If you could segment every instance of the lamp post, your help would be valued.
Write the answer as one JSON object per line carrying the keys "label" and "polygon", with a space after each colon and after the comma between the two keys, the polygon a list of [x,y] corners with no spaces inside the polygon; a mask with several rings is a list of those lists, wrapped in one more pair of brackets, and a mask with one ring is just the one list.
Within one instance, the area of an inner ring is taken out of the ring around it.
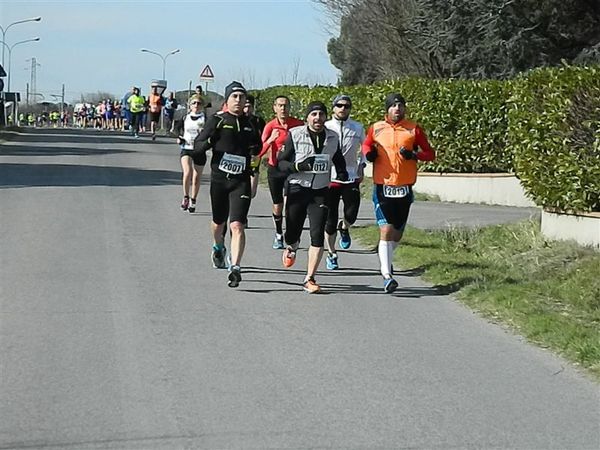
{"label": "lamp post", "polygon": [[11,68],[12,50],[18,45],[23,44],[29,42],[35,42],[40,40],[39,36],[34,38],[28,39],[16,42],[16,43],[11,46],[9,46],[3,41],[2,40],[3,47],[3,51],[5,46],[9,49],[8,66],[8,92],[11,92],[10,85],[11,87]]}
{"label": "lamp post", "polygon": [[177,53],[180,52],[180,49],[176,49],[170,52],[165,55],[164,56],[157,52],[143,48],[139,51],[149,53],[159,56],[162,60],[163,64],[162,73],[162,79],[165,80],[166,78],[166,60],[169,56]]}
{"label": "lamp post", "polygon": [[[4,28],[4,27],[0,26],[0,30],[2,33],[2,42],[6,41],[5,35],[9,28],[15,25],[28,22],[38,22],[43,18],[40,16],[32,18],[24,19],[13,22]],[[5,61],[4,52],[4,48],[3,46],[2,53],[2,66],[4,66]]]}

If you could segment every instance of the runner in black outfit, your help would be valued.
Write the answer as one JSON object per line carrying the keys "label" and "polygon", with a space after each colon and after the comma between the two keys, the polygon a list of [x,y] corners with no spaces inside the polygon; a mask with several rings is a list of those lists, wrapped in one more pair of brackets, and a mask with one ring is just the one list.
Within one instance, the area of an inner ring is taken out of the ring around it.
{"label": "runner in black outfit", "polygon": [[210,199],[211,197],[212,219],[211,229],[214,241],[212,253],[212,260],[214,268],[226,268],[226,250],[224,244],[223,230],[229,218],[231,235],[231,265],[229,269],[228,282],[229,287],[237,287],[242,279],[240,265],[245,246],[245,225],[251,200],[251,187],[250,183],[251,165],[260,149],[260,137],[252,125],[249,118],[242,113],[246,98],[246,90],[240,83],[234,81],[227,86],[225,92],[227,111],[221,111],[210,117],[205,127],[195,140],[194,153],[204,154],[208,149],[212,149]]}

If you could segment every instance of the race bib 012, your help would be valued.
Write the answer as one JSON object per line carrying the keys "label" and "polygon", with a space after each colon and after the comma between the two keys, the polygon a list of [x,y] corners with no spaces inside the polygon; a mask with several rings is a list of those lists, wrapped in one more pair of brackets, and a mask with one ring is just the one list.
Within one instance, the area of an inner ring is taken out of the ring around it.
{"label": "race bib 012", "polygon": [[312,173],[320,174],[323,173],[328,173],[329,171],[329,155],[327,154],[321,154],[319,155],[315,155],[315,159],[314,161]]}

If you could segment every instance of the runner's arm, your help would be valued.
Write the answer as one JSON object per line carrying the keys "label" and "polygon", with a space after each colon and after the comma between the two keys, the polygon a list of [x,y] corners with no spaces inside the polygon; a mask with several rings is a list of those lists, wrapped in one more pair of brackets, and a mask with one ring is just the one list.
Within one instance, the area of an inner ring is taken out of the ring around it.
{"label": "runner's arm", "polygon": [[261,157],[263,156],[271,149],[272,143],[268,143],[268,140],[272,132],[272,127],[270,123],[265,126],[265,127],[262,133],[261,139],[262,143],[262,147],[260,152],[258,156]]}
{"label": "runner's arm", "polygon": [[418,125],[415,129],[415,149],[416,155],[418,160],[423,161],[433,161],[435,158],[435,151],[431,148],[425,133]]}
{"label": "runner's arm", "polygon": [[215,138],[219,123],[221,119],[214,115],[209,118],[209,119],[202,130],[194,140],[194,152],[205,153],[209,149],[213,147]]}
{"label": "runner's arm", "polygon": [[346,167],[346,163],[345,158],[342,152],[340,144],[335,152],[332,157],[332,161],[335,167],[337,175],[337,179],[341,181],[348,181],[348,173]]}
{"label": "runner's arm", "polygon": [[296,172],[295,163],[295,147],[290,133],[286,139],[285,143],[282,147],[277,156],[278,162],[278,169],[286,173],[290,174]]}
{"label": "runner's arm", "polygon": [[362,145],[362,152],[365,157],[368,161],[373,162],[377,157],[377,145],[373,135],[373,127],[370,127],[368,131],[367,135]]}

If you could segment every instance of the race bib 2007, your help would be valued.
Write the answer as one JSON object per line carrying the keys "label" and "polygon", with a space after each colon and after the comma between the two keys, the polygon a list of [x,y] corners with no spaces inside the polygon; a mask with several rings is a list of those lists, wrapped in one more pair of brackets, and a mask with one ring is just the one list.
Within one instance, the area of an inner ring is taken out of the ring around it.
{"label": "race bib 2007", "polygon": [[225,152],[219,164],[219,170],[234,175],[238,175],[245,171],[246,164],[246,157],[237,155],[232,155]]}
{"label": "race bib 2007", "polygon": [[318,173],[316,174],[324,173],[328,173],[329,171],[329,155],[327,154],[318,154],[320,155],[315,155],[315,159],[314,161],[312,173]]}
{"label": "race bib 2007", "polygon": [[410,193],[409,186],[404,185],[400,186],[393,186],[383,185],[383,195],[387,198],[404,198]]}

